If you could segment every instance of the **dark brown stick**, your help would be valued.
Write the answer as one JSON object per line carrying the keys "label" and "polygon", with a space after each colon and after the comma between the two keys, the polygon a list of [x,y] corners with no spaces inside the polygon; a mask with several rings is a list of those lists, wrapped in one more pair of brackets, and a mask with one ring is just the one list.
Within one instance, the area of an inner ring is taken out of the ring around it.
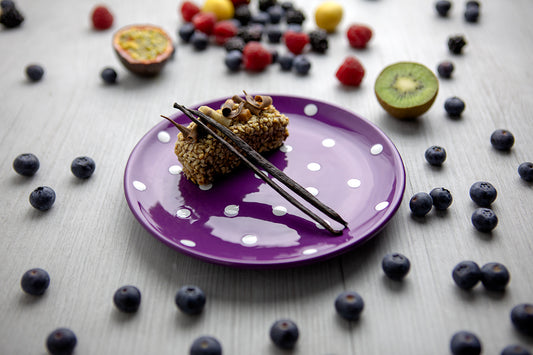
{"label": "dark brown stick", "polygon": [[[348,224],[336,212],[321,202],[304,188],[286,175],[264,158],[239,137],[235,135],[231,131],[208,116],[198,111],[189,109],[176,103],[173,106],[178,109],[188,116],[191,120],[205,129],[234,154],[237,156],[263,180],[278,192],[282,196],[332,233],[337,235],[342,234],[342,230],[335,230],[328,223],[311,211],[270,179],[263,172],[257,168],[255,164],[259,165],[296,193],[315,207],[334,220],[346,226]],[[248,157],[246,157],[235,148],[206,125],[194,116],[200,117],[208,123],[218,129],[235,143]],[[248,158],[255,162],[253,164]]]}

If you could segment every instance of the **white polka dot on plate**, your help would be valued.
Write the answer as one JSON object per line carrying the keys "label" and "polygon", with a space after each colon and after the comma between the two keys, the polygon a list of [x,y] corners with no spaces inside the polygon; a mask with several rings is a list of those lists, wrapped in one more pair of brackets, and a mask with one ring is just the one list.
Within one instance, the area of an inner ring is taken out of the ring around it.
{"label": "white polka dot on plate", "polygon": [[381,211],[388,207],[389,203],[388,201],[384,201],[379,203],[375,206],[375,210],[377,211]]}
{"label": "white polka dot on plate", "polygon": [[317,188],[313,187],[307,187],[306,190],[314,196],[317,196],[319,192],[319,190]]}
{"label": "white polka dot on plate", "polygon": [[308,116],[313,116],[317,114],[318,112],[318,108],[315,104],[309,103],[311,104],[307,104],[304,108],[304,113]]}
{"label": "white polka dot on plate", "polygon": [[372,155],[376,155],[380,154],[383,150],[383,146],[380,144],[376,144],[371,147],[370,151]]}
{"label": "white polka dot on plate", "polygon": [[145,191],[147,187],[146,186],[145,184],[141,182],[136,180],[137,181],[133,181],[133,183],[132,183],[135,189],[137,189],[139,191]]}
{"label": "white polka dot on plate", "polygon": [[319,250],[312,248],[308,248],[310,249],[306,249],[301,253],[305,255],[310,255],[315,253]]}
{"label": "white polka dot on plate", "polygon": [[357,179],[354,178],[347,181],[347,185],[352,188],[356,188],[360,187],[361,183],[361,181]]}
{"label": "white polka dot on plate", "polygon": [[164,131],[160,131],[157,136],[158,140],[162,143],[166,143],[170,142],[170,136],[168,132]]}
{"label": "white polka dot on plate", "polygon": [[180,209],[176,212],[176,216],[180,218],[185,219],[191,216],[191,211],[189,209],[183,208],[181,209]]}
{"label": "white polka dot on plate", "polygon": [[327,148],[331,148],[331,147],[335,146],[336,143],[334,139],[328,138],[327,138],[322,141],[322,145]]}
{"label": "white polka dot on plate", "polygon": [[186,246],[191,247],[195,247],[196,245],[197,244],[193,241],[185,239],[180,240],[180,243]]}
{"label": "white polka dot on plate", "polygon": [[177,175],[181,173],[182,171],[182,167],[179,165],[173,165],[169,167],[168,171],[173,175]]}
{"label": "white polka dot on plate", "polygon": [[272,210],[273,214],[277,216],[282,216],[286,214],[287,212],[287,208],[283,206],[274,206]]}
{"label": "white polka dot on plate", "polygon": [[237,205],[227,205],[224,210],[224,214],[228,217],[234,217],[238,215],[239,211],[239,206]]}
{"label": "white polka dot on plate", "polygon": [[315,162],[312,162],[307,165],[308,170],[313,171],[319,171],[321,168],[320,164]]}
{"label": "white polka dot on plate", "polygon": [[258,242],[258,238],[256,235],[248,234],[246,235],[244,235],[241,239],[242,243],[247,246],[254,245]]}

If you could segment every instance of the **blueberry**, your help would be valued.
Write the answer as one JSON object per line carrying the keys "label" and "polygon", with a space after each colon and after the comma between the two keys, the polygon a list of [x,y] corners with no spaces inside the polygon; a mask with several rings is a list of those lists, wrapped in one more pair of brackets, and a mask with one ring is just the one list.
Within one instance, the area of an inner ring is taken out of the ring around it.
{"label": "blueberry", "polygon": [[227,68],[232,71],[237,71],[241,68],[242,60],[243,56],[241,52],[237,50],[233,50],[231,51],[226,53],[225,57],[224,62]]}
{"label": "blueberry", "polygon": [[467,7],[464,13],[464,17],[466,21],[472,23],[477,22],[480,14],[479,12],[479,8],[474,6],[469,6],[471,7]]}
{"label": "blueberry", "polygon": [[44,270],[40,268],[34,268],[29,270],[24,273],[21,279],[21,287],[26,294],[35,295],[42,295],[47,289],[49,285],[50,281],[50,277],[48,273]]}
{"label": "blueberry", "polygon": [[305,14],[300,10],[298,9],[293,8],[286,11],[285,17],[287,25],[288,24],[293,24],[302,25],[306,18]]}
{"label": "blueberry", "polygon": [[506,287],[510,280],[510,275],[508,270],[503,264],[495,262],[491,262],[486,264],[481,267],[481,281],[483,285],[487,290],[494,291],[503,291]]}
{"label": "blueberry", "polygon": [[255,14],[253,14],[250,20],[250,23],[255,23],[259,24],[264,25],[268,24],[270,21],[270,15],[266,12],[265,12],[262,11]]}
{"label": "blueberry", "polygon": [[189,43],[193,34],[195,31],[195,27],[193,23],[191,22],[185,22],[178,30],[178,34],[179,36],[184,42]]}
{"label": "blueberry", "polygon": [[4,0],[0,1],[0,8],[4,10],[14,8],[16,7],[14,1],[10,0]]}
{"label": "blueberry", "polygon": [[531,353],[526,349],[520,345],[510,345],[505,347],[502,351],[500,355],[531,355]]}
{"label": "blueberry", "polygon": [[190,41],[193,46],[197,51],[201,51],[205,50],[208,46],[209,42],[209,38],[208,35],[200,31],[196,30],[191,36]]}
{"label": "blueberry", "polygon": [[206,301],[206,297],[204,291],[198,287],[193,285],[187,285],[180,288],[177,292],[175,298],[175,302],[178,308],[183,312],[187,314],[192,315],[198,314],[202,312],[204,308]]}
{"label": "blueberry", "polygon": [[74,159],[71,164],[71,172],[78,178],[83,179],[87,179],[92,176],[95,170],[95,163],[93,159],[89,157],[85,156],[81,156]]}
{"label": "blueberry", "polygon": [[533,180],[533,163],[531,162],[524,162],[519,165],[518,170],[519,176],[524,180],[528,182],[532,182]]}
{"label": "blueberry", "polygon": [[41,80],[44,74],[44,70],[43,67],[37,64],[32,64],[27,66],[25,70],[26,74],[30,81],[36,82]]}
{"label": "blueberry", "polygon": [[509,150],[514,144],[515,140],[514,136],[510,131],[503,129],[497,129],[491,134],[490,141],[492,145],[495,149],[504,151]]}
{"label": "blueberry", "polygon": [[420,217],[424,216],[432,209],[433,203],[431,196],[427,193],[423,192],[419,192],[412,196],[410,200],[409,205],[413,215]]}
{"label": "blueberry", "polygon": [[440,63],[439,62],[437,69],[438,74],[442,77],[445,78],[450,78],[454,70],[454,66],[452,62],[448,61],[444,61]]}
{"label": "blueberry", "polygon": [[519,304],[513,307],[510,314],[511,320],[516,329],[522,333],[528,335],[533,335],[533,304],[523,303],[525,304]]}
{"label": "blueberry", "polygon": [[497,196],[497,191],[491,183],[483,181],[478,181],[473,184],[470,188],[469,193],[472,200],[478,205],[482,207],[488,207],[496,200]]}
{"label": "blueberry", "polygon": [[477,355],[481,354],[482,347],[480,342],[477,336],[471,332],[465,331],[459,331],[452,336],[450,344],[450,348],[453,355]]}
{"label": "blueberry", "polygon": [[425,152],[425,158],[427,162],[431,165],[436,166],[441,166],[446,159],[447,155],[446,151],[443,147],[439,146],[430,146]]}
{"label": "blueberry", "polygon": [[270,52],[272,57],[271,64],[272,64],[276,63],[279,57],[279,54],[277,49],[273,48],[269,50],[271,51]]}
{"label": "blueberry", "polygon": [[248,5],[241,5],[235,8],[234,17],[236,19],[244,26],[248,25],[252,17],[252,14]]}
{"label": "blueberry", "polygon": [[307,75],[310,70],[311,66],[311,63],[306,56],[302,55],[296,55],[293,61],[293,68],[297,74],[302,75]]}
{"label": "blueberry", "polygon": [[460,35],[456,35],[458,36],[453,36],[449,37],[448,42],[448,47],[449,51],[453,54],[461,54],[463,48],[467,43],[464,37]]}
{"label": "blueberry", "polygon": [[399,253],[388,253],[382,260],[382,268],[386,276],[393,280],[402,280],[408,273],[410,269],[410,262],[408,258],[404,255]]}
{"label": "blueberry", "polygon": [[443,17],[447,16],[450,9],[451,9],[452,5],[452,4],[450,1],[446,0],[440,0],[435,3],[435,7],[437,11],[438,14]]}
{"label": "blueberry", "polygon": [[299,33],[303,31],[303,29],[302,25],[294,23],[293,23],[286,25],[286,31],[298,32]]}
{"label": "blueberry", "polygon": [[72,354],[77,343],[77,338],[74,332],[67,328],[58,328],[48,335],[46,342],[46,346],[51,355],[67,355]]}
{"label": "blueberry", "polygon": [[498,223],[498,219],[494,211],[488,208],[482,208],[477,208],[473,213],[471,217],[472,224],[478,231],[486,233],[490,232],[496,227]]}
{"label": "blueberry", "polygon": [[347,320],[351,321],[359,319],[360,315],[364,308],[364,302],[362,297],[356,292],[350,291],[346,291],[338,295],[335,301],[334,305],[337,312],[340,316]]}
{"label": "blueberry", "polygon": [[55,191],[51,188],[47,186],[41,186],[32,191],[29,197],[29,201],[32,206],[37,209],[41,211],[45,211],[50,209],[53,205],[55,201],[56,197]]}
{"label": "blueberry", "polygon": [[284,14],[284,12],[283,8],[279,5],[275,5],[271,7],[267,9],[267,11],[270,17],[270,23],[275,24],[279,24]]}
{"label": "blueberry", "polygon": [[265,30],[268,40],[271,43],[279,43],[281,42],[282,32],[279,26],[273,25],[268,25]]}
{"label": "blueberry", "polygon": [[285,349],[291,349],[295,346],[299,336],[299,330],[296,324],[292,320],[286,319],[280,319],[273,323],[270,329],[270,337],[274,344],[280,348]]}
{"label": "blueberry", "polygon": [[479,1],[473,0],[469,0],[471,1],[467,1],[465,5],[467,7],[465,8],[473,7],[480,8],[480,4]]}
{"label": "blueberry", "polygon": [[107,67],[102,70],[100,75],[104,82],[109,84],[113,84],[115,83],[117,79],[117,75],[116,71],[112,68],[111,67]]}
{"label": "blueberry", "polygon": [[129,285],[124,286],[116,290],[113,297],[113,301],[116,307],[121,311],[127,313],[133,313],[137,311],[140,305],[141,301],[141,292],[137,287]]}
{"label": "blueberry", "polygon": [[457,286],[465,290],[469,290],[476,286],[481,279],[481,270],[477,263],[467,260],[459,263],[455,266],[452,272],[452,277]]}
{"label": "blueberry", "polygon": [[281,70],[286,71],[290,71],[292,68],[295,56],[295,55],[289,52],[287,53],[279,56],[278,60]]}
{"label": "blueberry", "polygon": [[450,192],[450,191],[445,188],[441,187],[437,188],[435,188],[430,191],[430,195],[433,201],[433,204],[437,210],[445,210],[452,204],[453,200],[452,196]]}
{"label": "blueberry", "polygon": [[449,116],[454,117],[460,117],[465,108],[465,104],[463,100],[457,97],[452,97],[445,100],[444,107]]}
{"label": "blueberry", "polygon": [[259,12],[260,11],[266,11],[270,8],[276,5],[277,0],[259,0],[258,3]]}
{"label": "blueberry", "polygon": [[25,153],[17,156],[13,162],[13,167],[16,172],[21,175],[29,177],[34,175],[38,170],[40,166],[39,160],[34,154],[30,153]]}
{"label": "blueberry", "polygon": [[284,11],[291,10],[289,9],[294,9],[294,5],[292,1],[282,1],[280,5]]}
{"label": "blueberry", "polygon": [[211,336],[201,336],[194,340],[190,348],[190,355],[222,355],[222,347],[219,341],[215,338]]}

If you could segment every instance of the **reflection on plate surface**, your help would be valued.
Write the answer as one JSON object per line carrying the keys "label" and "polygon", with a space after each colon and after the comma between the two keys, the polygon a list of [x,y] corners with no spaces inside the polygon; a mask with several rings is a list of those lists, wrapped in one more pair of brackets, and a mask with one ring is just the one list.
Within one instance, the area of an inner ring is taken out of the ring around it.
{"label": "reflection on plate surface", "polygon": [[[405,172],[401,158],[394,145],[384,133],[371,123],[341,108],[319,101],[296,97],[271,95],[276,108],[289,117],[289,137],[280,149],[267,155],[270,161],[336,211],[349,223],[342,236],[334,236],[280,196],[251,171],[244,168],[211,185],[198,186],[188,181],[181,172],[181,166],[173,151],[178,130],[169,122],[163,121],[150,130],[133,149],[127,164],[124,179],[124,188],[127,201],[134,215],[143,226],[158,239],[173,248],[189,255],[214,263],[245,267],[280,267],[306,264],[337,255],[367,240],[383,228],[399,207],[405,189]],[[181,112],[171,116],[175,121],[187,125],[189,120]],[[217,109],[225,100],[216,100],[203,104]]]}

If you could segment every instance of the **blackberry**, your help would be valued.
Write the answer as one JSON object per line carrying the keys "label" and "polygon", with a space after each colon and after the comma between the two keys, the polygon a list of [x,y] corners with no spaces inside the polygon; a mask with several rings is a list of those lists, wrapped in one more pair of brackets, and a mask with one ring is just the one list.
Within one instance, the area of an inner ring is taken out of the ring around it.
{"label": "blackberry", "polygon": [[0,14],[0,23],[6,27],[7,28],[14,28],[20,26],[24,20],[24,16],[14,7],[9,6],[6,8],[2,8],[2,10]]}
{"label": "blackberry", "polygon": [[480,342],[477,336],[471,332],[465,331],[459,331],[452,336],[450,343],[450,349],[453,355],[477,355],[481,354],[482,347]]}
{"label": "blackberry", "polygon": [[465,290],[469,290],[478,284],[481,279],[481,270],[477,263],[473,261],[466,260],[459,263],[455,266],[452,272],[452,277],[457,286]]}
{"label": "blackberry", "polygon": [[424,155],[426,160],[430,165],[435,166],[441,166],[444,162],[446,159],[447,155],[446,151],[443,147],[437,146],[431,146],[426,150]]}
{"label": "blackberry", "polygon": [[347,320],[351,321],[359,319],[360,315],[364,308],[364,300],[357,292],[347,291],[338,295],[335,301],[334,305],[337,312],[340,316]]}
{"label": "blackberry", "polygon": [[251,24],[251,25],[240,28],[237,34],[237,36],[241,37],[246,43],[253,41],[255,41],[260,42],[262,38],[264,30],[264,26],[260,24]]}
{"label": "blackberry", "polygon": [[452,3],[448,0],[440,0],[435,3],[435,7],[437,12],[440,16],[445,17],[449,14],[448,13],[452,6]]}
{"label": "blackberry", "polygon": [[467,43],[464,37],[465,36],[458,35],[456,36],[449,37],[448,41],[448,45],[449,51],[453,54],[461,54],[463,48]]}
{"label": "blackberry", "polygon": [[439,62],[437,69],[438,74],[442,77],[445,78],[451,78],[452,73],[454,69],[454,66],[452,62],[448,61],[444,61],[440,63]]}
{"label": "blackberry", "polygon": [[290,349],[294,348],[299,337],[299,331],[297,325],[292,320],[286,319],[280,319],[273,323],[270,329],[270,335],[271,339],[275,345],[282,349]]}
{"label": "blackberry", "polygon": [[391,253],[384,256],[382,260],[382,268],[386,276],[393,280],[399,281],[403,279],[408,273],[410,269],[410,262],[408,258],[404,255],[400,253]]}
{"label": "blackberry", "polygon": [[40,166],[39,160],[34,154],[30,153],[25,153],[17,156],[13,162],[13,167],[16,172],[21,175],[29,177],[34,175],[38,170]]}
{"label": "blackberry", "polygon": [[490,232],[496,227],[498,223],[498,219],[494,211],[488,208],[477,208],[473,213],[471,217],[472,224],[478,231],[486,233]]}
{"label": "blackberry", "polygon": [[435,188],[431,190],[430,194],[431,198],[432,196],[433,204],[437,210],[445,210],[452,204],[453,200],[452,196],[449,190],[446,189],[442,187],[438,188]]}
{"label": "blackberry", "polygon": [[519,165],[518,170],[519,176],[524,180],[528,182],[532,182],[533,180],[533,163],[531,162],[524,162]]}
{"label": "blackberry", "polygon": [[511,311],[510,316],[512,323],[516,329],[524,334],[529,335],[533,335],[533,304],[522,303],[524,304],[519,304],[514,307]]}
{"label": "blackberry", "polygon": [[481,281],[483,285],[487,290],[496,291],[503,291],[506,287],[510,280],[510,275],[508,270],[503,264],[496,262],[491,262],[486,264],[481,267]]}
{"label": "blackberry", "polygon": [[40,268],[34,268],[29,270],[24,273],[21,279],[21,286],[22,290],[28,294],[33,295],[42,295],[47,289],[50,283],[50,277],[48,273],[44,270]]}
{"label": "blackberry", "polygon": [[236,36],[227,40],[224,45],[226,52],[229,52],[235,50],[242,52],[246,43],[245,42],[241,37],[237,36]]}
{"label": "blackberry", "polygon": [[320,30],[315,30],[310,32],[309,34],[309,38],[312,51],[319,53],[325,53],[327,50],[329,45],[327,33],[325,30],[318,29]]}
{"label": "blackberry", "polygon": [[59,328],[51,332],[47,338],[46,342],[46,346],[51,355],[67,355],[72,354],[77,343],[77,338],[74,332],[67,328]]}
{"label": "blackberry", "polygon": [[259,11],[266,11],[273,6],[275,6],[277,2],[276,0],[259,0],[258,3]]}
{"label": "blackberry", "polygon": [[289,24],[295,24],[302,25],[306,18],[304,13],[301,10],[292,8],[294,9],[287,10],[286,15],[286,23]]}
{"label": "blackberry", "polygon": [[503,151],[510,150],[514,144],[515,140],[514,135],[510,131],[503,129],[497,129],[491,134],[490,141],[492,145],[495,149]]}
{"label": "blackberry", "polygon": [[248,25],[252,18],[252,14],[248,5],[239,5],[235,10],[234,14],[234,18],[237,20],[244,26]]}

